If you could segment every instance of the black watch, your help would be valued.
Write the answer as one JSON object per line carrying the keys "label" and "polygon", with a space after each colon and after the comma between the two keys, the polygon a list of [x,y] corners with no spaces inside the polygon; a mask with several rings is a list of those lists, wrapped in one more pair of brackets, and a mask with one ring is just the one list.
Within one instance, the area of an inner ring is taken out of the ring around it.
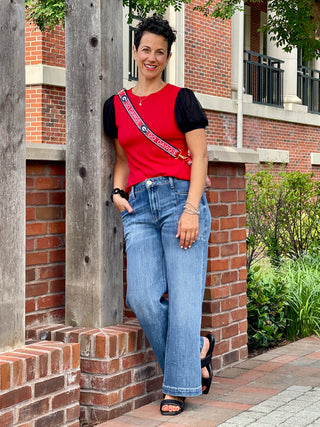
{"label": "black watch", "polygon": [[123,198],[125,198],[127,201],[129,197],[128,194],[129,193],[127,193],[123,190],[119,188],[114,188],[111,193],[111,200],[113,203],[113,195],[118,194]]}

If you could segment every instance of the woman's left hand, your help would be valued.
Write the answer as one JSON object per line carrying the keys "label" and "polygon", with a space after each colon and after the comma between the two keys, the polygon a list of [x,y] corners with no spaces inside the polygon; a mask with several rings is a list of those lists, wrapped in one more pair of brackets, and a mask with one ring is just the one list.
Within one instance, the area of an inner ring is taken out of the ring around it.
{"label": "woman's left hand", "polygon": [[198,215],[194,215],[183,212],[180,218],[178,223],[178,227],[176,237],[180,239],[180,247],[184,249],[191,248],[192,244],[197,240],[199,229],[199,219]]}

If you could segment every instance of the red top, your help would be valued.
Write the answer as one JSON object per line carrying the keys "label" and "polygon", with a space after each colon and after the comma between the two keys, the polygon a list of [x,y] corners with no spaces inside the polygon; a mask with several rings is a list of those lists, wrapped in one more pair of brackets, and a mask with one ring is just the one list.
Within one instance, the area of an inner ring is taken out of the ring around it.
{"label": "red top", "polygon": [[[130,170],[128,180],[128,188],[148,178],[162,176],[172,176],[179,179],[190,180],[190,168],[183,159],[175,159],[167,153],[147,139],[137,127],[127,113],[118,96],[114,96],[115,124],[117,131],[117,137],[120,145],[126,153]],[[139,97],[133,94],[131,88],[127,93],[133,105],[148,127],[158,136],[176,148],[182,150],[182,155],[186,155],[188,150],[184,133],[179,128],[176,120],[175,111],[177,96],[181,88],[168,84],[159,91],[146,97]],[[190,125],[194,128],[205,127],[204,123],[196,125]]]}

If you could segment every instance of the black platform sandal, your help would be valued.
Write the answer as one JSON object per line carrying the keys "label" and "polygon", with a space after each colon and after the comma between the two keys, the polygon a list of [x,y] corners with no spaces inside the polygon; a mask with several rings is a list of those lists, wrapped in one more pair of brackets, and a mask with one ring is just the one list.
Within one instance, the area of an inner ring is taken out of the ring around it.
{"label": "black platform sandal", "polygon": [[[161,402],[160,407],[160,411],[162,415],[169,416],[174,416],[179,414],[182,413],[185,407],[185,397],[181,397],[182,400],[170,399],[163,399]],[[161,408],[166,405],[178,406],[179,408],[179,410],[175,411],[165,411]]]}
{"label": "black platform sandal", "polygon": [[211,362],[213,350],[214,350],[215,340],[214,336],[211,334],[209,334],[205,337],[208,338],[210,344],[209,349],[206,355],[202,360],[201,358],[201,368],[206,368],[209,374],[209,377],[207,378],[202,377],[202,389],[203,387],[202,393],[204,394],[208,394],[211,386],[213,376],[213,372]]}

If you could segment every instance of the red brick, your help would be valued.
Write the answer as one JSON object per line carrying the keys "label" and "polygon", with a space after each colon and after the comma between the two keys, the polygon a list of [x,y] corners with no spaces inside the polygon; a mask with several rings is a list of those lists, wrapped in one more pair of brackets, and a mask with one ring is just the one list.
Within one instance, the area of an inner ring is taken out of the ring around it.
{"label": "red brick", "polygon": [[49,195],[49,202],[50,204],[59,205],[64,205],[65,203],[65,192],[60,191],[56,191],[54,192],[50,192]]}
{"label": "red brick", "polygon": [[26,273],[25,271],[26,277],[26,283],[30,282],[35,280],[35,269],[33,268],[31,269],[26,269]]}
{"label": "red brick", "polygon": [[239,332],[239,329],[238,324],[232,324],[226,327],[222,328],[222,339],[226,339],[232,337],[237,336]]}
{"label": "red brick", "polygon": [[27,252],[30,251],[34,250],[34,244],[35,240],[32,238],[28,239],[26,239],[26,250]]}
{"label": "red brick", "polygon": [[35,421],[35,427],[39,427],[58,426],[62,426],[64,423],[64,412],[62,411],[58,411],[58,412],[50,414]]}
{"label": "red brick", "polygon": [[229,232],[227,231],[223,231],[219,232],[213,232],[210,234],[210,238],[209,242],[212,243],[225,243],[229,242]]}
{"label": "red brick", "polygon": [[231,217],[227,218],[221,218],[220,223],[221,230],[226,230],[226,229],[230,230],[238,227],[238,221],[236,217]]}
{"label": "red brick", "polygon": [[119,391],[104,393],[95,392],[83,390],[82,392],[81,390],[80,400],[80,404],[83,405],[87,405],[104,406],[108,407],[120,403],[120,393]]}
{"label": "red brick", "polygon": [[[70,421],[69,422],[73,420],[79,420],[80,414],[80,407],[79,403],[78,403],[73,406],[74,407],[68,408],[66,410],[66,421]],[[79,425],[79,421],[77,421],[77,422],[76,426],[78,427]]]}
{"label": "red brick", "polygon": [[40,297],[38,300],[38,304],[37,302],[38,308],[39,310],[48,308],[55,307],[63,306],[64,304],[64,295],[62,294],[53,294],[55,295],[51,295]]}
{"label": "red brick", "polygon": [[106,361],[101,362],[103,361],[91,360],[81,359],[80,363],[81,367],[81,371],[85,372],[92,373],[111,374],[117,372],[119,369],[119,360],[115,359],[111,361],[106,362]]}
{"label": "red brick", "polygon": [[50,399],[46,398],[45,399],[34,402],[24,406],[19,409],[19,415],[18,417],[19,423],[29,421],[35,419],[40,416],[48,412],[49,412],[49,400]]}
{"label": "red brick", "polygon": [[247,318],[247,309],[245,308],[239,308],[237,309],[232,311],[231,314],[232,321],[238,321],[243,320]]}
{"label": "red brick", "polygon": [[26,256],[26,265],[29,266],[33,265],[46,264],[48,261],[48,256],[47,252],[35,252],[31,253],[27,253]]}
{"label": "red brick", "polygon": [[143,395],[145,391],[145,383],[141,383],[130,386],[128,386],[122,391],[123,401],[125,401],[132,398]]}
{"label": "red brick", "polygon": [[1,395],[0,396],[0,410],[2,410],[18,404],[28,400],[31,399],[32,395],[32,391],[30,386],[25,386],[23,387],[14,389],[14,390],[8,392]]}
{"label": "red brick", "polygon": [[232,230],[231,233],[231,241],[235,242],[236,241],[245,241],[246,239],[246,229],[239,229],[237,230]]}
{"label": "red brick", "polygon": [[233,255],[238,254],[238,245],[234,243],[229,244],[223,245],[222,244],[221,251],[221,256],[224,257],[230,256]]}
{"label": "red brick", "polygon": [[229,188],[234,188],[232,189],[238,188],[236,189],[241,189],[245,188],[246,183],[245,182],[245,178],[241,178],[237,177],[238,178],[232,177],[231,177],[229,181]]}
{"label": "red brick", "polygon": [[65,261],[65,251],[64,249],[61,249],[57,250],[51,250],[49,253],[49,262],[53,263],[54,262],[58,262]]}
{"label": "red brick", "polygon": [[229,202],[236,202],[237,200],[237,192],[235,191],[222,191],[220,194],[220,202],[224,203]]}
{"label": "red brick", "polygon": [[143,364],[144,360],[144,354],[141,352],[142,353],[138,353],[131,356],[124,357],[122,360],[122,365],[123,369],[129,369],[129,368]]}
{"label": "red brick", "polygon": [[55,396],[52,399],[52,409],[56,409],[71,405],[71,404],[76,402],[79,401],[80,397],[80,388],[78,388],[73,390],[69,390],[65,392]]}
{"label": "red brick", "polygon": [[131,382],[131,371],[125,371],[127,372],[122,372],[118,374],[105,376],[99,375],[92,375],[90,382],[92,389],[103,391],[107,391],[116,389],[121,388],[127,385]]}
{"label": "red brick", "polygon": [[35,300],[26,300],[25,303],[25,309],[26,313],[29,313],[35,311]]}
{"label": "red brick", "polygon": [[242,334],[244,335],[239,335],[235,337],[233,337],[231,341],[232,345],[232,348],[235,349],[240,347],[246,345],[248,340],[247,338],[247,334]]}
{"label": "red brick", "polygon": [[10,364],[11,363],[7,362],[0,361],[0,380],[1,390],[5,390],[10,388]]}
{"label": "red brick", "polygon": [[62,374],[61,376],[55,377],[50,379],[35,383],[35,397],[45,396],[45,395],[57,392],[64,389],[64,377]]}
{"label": "red brick", "polygon": [[26,298],[28,298],[36,296],[45,295],[48,291],[48,284],[45,282],[40,282],[42,283],[28,284],[26,286]]}
{"label": "red brick", "polygon": [[246,262],[247,260],[246,256],[238,256],[240,257],[235,257],[231,259],[231,268],[233,269],[241,267],[246,266]]}
{"label": "red brick", "polygon": [[26,169],[26,174],[29,175],[45,175],[46,173],[47,166],[45,164],[33,162],[27,162]]}
{"label": "red brick", "polygon": [[26,204],[30,206],[33,205],[46,205],[48,202],[48,194],[44,192],[27,192],[26,197]]}
{"label": "red brick", "polygon": [[65,279],[56,279],[58,280],[53,280],[49,282],[49,292],[52,293],[61,292],[65,291]]}
{"label": "red brick", "polygon": [[10,427],[14,425],[13,418],[14,420],[14,412],[12,411],[8,411],[6,412],[1,414],[0,417],[0,423],[1,427]]}
{"label": "red brick", "polygon": [[40,267],[39,270],[39,275],[40,279],[49,278],[54,278],[63,277],[64,275],[64,265],[55,265],[57,266]]}
{"label": "red brick", "polygon": [[247,289],[247,283],[245,282],[238,282],[240,283],[235,283],[231,285],[231,294],[234,295],[239,294],[246,293]]}
{"label": "red brick", "polygon": [[242,215],[246,213],[246,204],[244,203],[240,203],[242,204],[232,204],[231,207],[231,215],[233,216]]}
{"label": "red brick", "polygon": [[26,209],[26,220],[29,221],[34,220],[35,218],[35,209],[32,207],[30,207]]}
{"label": "red brick", "polygon": [[64,218],[64,211],[62,207],[51,206],[48,206],[44,207],[37,207],[36,210],[36,219],[39,220],[60,219]]}
{"label": "red brick", "polygon": [[97,334],[95,337],[95,356],[98,358],[104,358],[106,355],[106,339],[105,335],[101,333],[102,334]]}
{"label": "red brick", "polygon": [[48,236],[50,237],[37,238],[36,241],[36,247],[37,249],[41,249],[58,248],[64,246],[62,239],[60,236]]}
{"label": "red brick", "polygon": [[70,345],[72,346],[72,368],[74,369],[79,367],[80,365],[80,345],[75,343]]}
{"label": "red brick", "polygon": [[60,234],[65,233],[65,221],[55,221],[57,222],[53,222],[49,223],[49,233],[54,234]]}
{"label": "red brick", "polygon": [[63,178],[59,177],[40,177],[36,179],[36,188],[41,189],[60,189],[64,187],[63,180]]}
{"label": "red brick", "polygon": [[227,259],[215,259],[213,260],[209,260],[208,263],[208,272],[214,272],[228,270],[229,268],[229,260]]}
{"label": "red brick", "polygon": [[236,297],[230,297],[226,299],[221,301],[221,308],[222,312],[224,312],[230,310],[239,306],[239,299],[236,295]]}
{"label": "red brick", "polygon": [[26,226],[26,234],[27,236],[34,235],[38,235],[45,234],[47,231],[47,224],[45,223],[27,223]]}

